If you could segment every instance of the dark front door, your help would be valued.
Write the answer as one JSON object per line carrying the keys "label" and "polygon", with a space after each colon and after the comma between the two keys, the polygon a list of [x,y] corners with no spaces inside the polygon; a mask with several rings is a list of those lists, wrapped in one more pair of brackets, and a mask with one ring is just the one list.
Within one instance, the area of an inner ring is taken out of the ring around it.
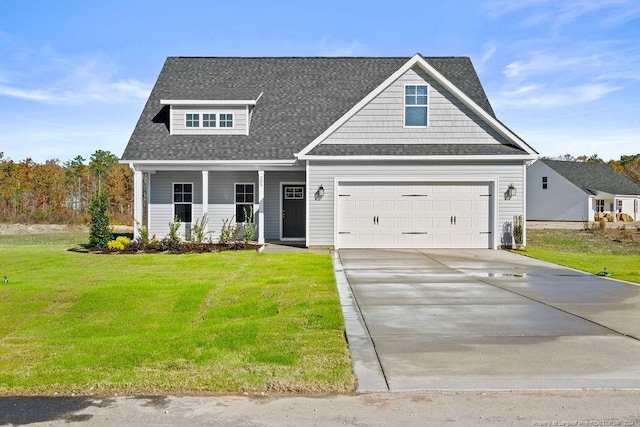
{"label": "dark front door", "polygon": [[306,205],[305,198],[305,185],[283,185],[282,192],[282,238],[305,238],[305,226],[306,220],[305,209]]}

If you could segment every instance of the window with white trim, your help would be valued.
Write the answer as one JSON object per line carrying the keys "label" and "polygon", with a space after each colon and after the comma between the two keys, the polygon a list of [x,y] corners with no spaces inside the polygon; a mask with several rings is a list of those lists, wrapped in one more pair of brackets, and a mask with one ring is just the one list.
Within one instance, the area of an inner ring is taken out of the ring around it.
{"label": "window with white trim", "polygon": [[254,193],[255,187],[253,183],[237,183],[235,186],[236,222],[253,222],[254,218],[253,212],[254,198]]}
{"label": "window with white trim", "polygon": [[404,103],[405,107],[404,122],[405,127],[427,127],[428,121],[428,85],[405,85],[405,99]]}
{"label": "window with white trim", "polygon": [[596,201],[595,199],[596,211],[597,212],[604,212],[604,200],[602,199],[597,199]]}
{"label": "window with white trim", "polygon": [[173,193],[174,213],[174,217],[178,217],[181,222],[188,223],[192,222],[193,185],[193,183],[173,183]]}
{"label": "window with white trim", "polygon": [[233,115],[232,113],[229,113],[225,114],[220,114],[219,117],[219,127],[232,128],[233,126]]}
{"label": "window with white trim", "polygon": [[216,114],[208,113],[203,113],[203,118],[202,123],[203,121],[203,127],[216,127]]}
{"label": "window with white trim", "polygon": [[186,113],[185,116],[185,126],[188,128],[194,127],[198,127],[200,126],[199,121],[199,113]]}
{"label": "window with white trim", "polygon": [[288,186],[284,188],[285,190],[284,198],[288,200],[303,200],[304,198],[304,187],[298,187]]}
{"label": "window with white trim", "polygon": [[617,200],[617,211],[618,213],[622,213],[623,205],[623,200]]}
{"label": "window with white trim", "polygon": [[543,176],[542,179],[542,189],[547,189],[548,187],[548,181],[547,176]]}

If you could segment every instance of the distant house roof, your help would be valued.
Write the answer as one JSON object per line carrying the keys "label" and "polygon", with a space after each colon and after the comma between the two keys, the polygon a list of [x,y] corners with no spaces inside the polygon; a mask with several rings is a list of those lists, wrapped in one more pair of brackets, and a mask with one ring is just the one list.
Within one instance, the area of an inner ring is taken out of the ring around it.
{"label": "distant house roof", "polygon": [[640,186],[628,178],[614,170],[606,164],[602,163],[598,163],[563,161],[543,159],[539,160],[561,175],[569,181],[580,188],[588,194],[595,194],[602,192],[618,195],[640,195]]}
{"label": "distant house roof", "polygon": [[[284,160],[291,159],[354,106],[412,58],[406,57],[388,57],[384,58],[358,57],[339,58],[301,57],[245,58],[237,57],[169,57],[163,67],[123,155],[121,160]],[[160,104],[162,100],[255,100],[262,94],[253,111],[249,135],[169,135],[169,106]],[[469,58],[463,57],[425,57],[426,61],[494,119],[495,115]],[[449,154],[466,154],[469,150],[498,155],[508,152],[525,153],[520,149],[512,146],[502,147],[498,143],[492,147],[460,147],[460,153],[454,147],[397,147],[409,155],[419,152],[428,155],[434,151]],[[323,148],[319,150],[359,150],[359,147]]]}

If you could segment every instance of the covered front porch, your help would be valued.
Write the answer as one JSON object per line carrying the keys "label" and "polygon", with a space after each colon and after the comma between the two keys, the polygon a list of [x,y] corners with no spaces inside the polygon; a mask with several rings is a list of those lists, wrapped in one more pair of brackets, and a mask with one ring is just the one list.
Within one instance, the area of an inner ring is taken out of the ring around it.
{"label": "covered front porch", "polygon": [[182,224],[178,232],[182,238],[189,239],[192,226],[206,218],[204,239],[216,241],[224,224],[239,225],[247,221],[255,223],[257,243],[263,244],[268,241],[298,242],[306,246],[308,233],[307,224],[308,195],[305,168],[296,165],[261,167],[209,167],[196,170],[187,167],[179,168],[172,166],[132,165],[134,172],[134,202],[135,238],[139,238],[141,226],[146,228],[150,237],[163,238],[169,234],[169,225],[177,217]]}

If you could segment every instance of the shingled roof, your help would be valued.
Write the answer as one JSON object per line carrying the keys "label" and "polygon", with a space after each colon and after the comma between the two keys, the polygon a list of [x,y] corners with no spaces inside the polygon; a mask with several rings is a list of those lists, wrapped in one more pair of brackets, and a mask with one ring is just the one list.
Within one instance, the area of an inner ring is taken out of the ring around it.
{"label": "shingled roof", "polygon": [[[169,57],[165,63],[122,157],[123,160],[289,160],[389,77],[411,59],[407,57],[372,58],[368,57],[328,58],[312,57],[232,58],[214,57]],[[253,112],[250,135],[169,135],[168,106],[161,106],[160,99],[201,100],[254,100],[263,93]],[[463,57],[424,57],[425,60],[492,117],[495,115],[469,58]],[[418,147],[404,147],[404,151],[413,153]],[[437,147],[428,147],[427,154],[434,149],[445,152]]]}
{"label": "shingled roof", "polygon": [[604,192],[616,195],[640,195],[640,186],[623,175],[617,172],[607,165],[603,163],[577,162],[542,159],[539,160],[588,194],[596,194],[599,192]]}

